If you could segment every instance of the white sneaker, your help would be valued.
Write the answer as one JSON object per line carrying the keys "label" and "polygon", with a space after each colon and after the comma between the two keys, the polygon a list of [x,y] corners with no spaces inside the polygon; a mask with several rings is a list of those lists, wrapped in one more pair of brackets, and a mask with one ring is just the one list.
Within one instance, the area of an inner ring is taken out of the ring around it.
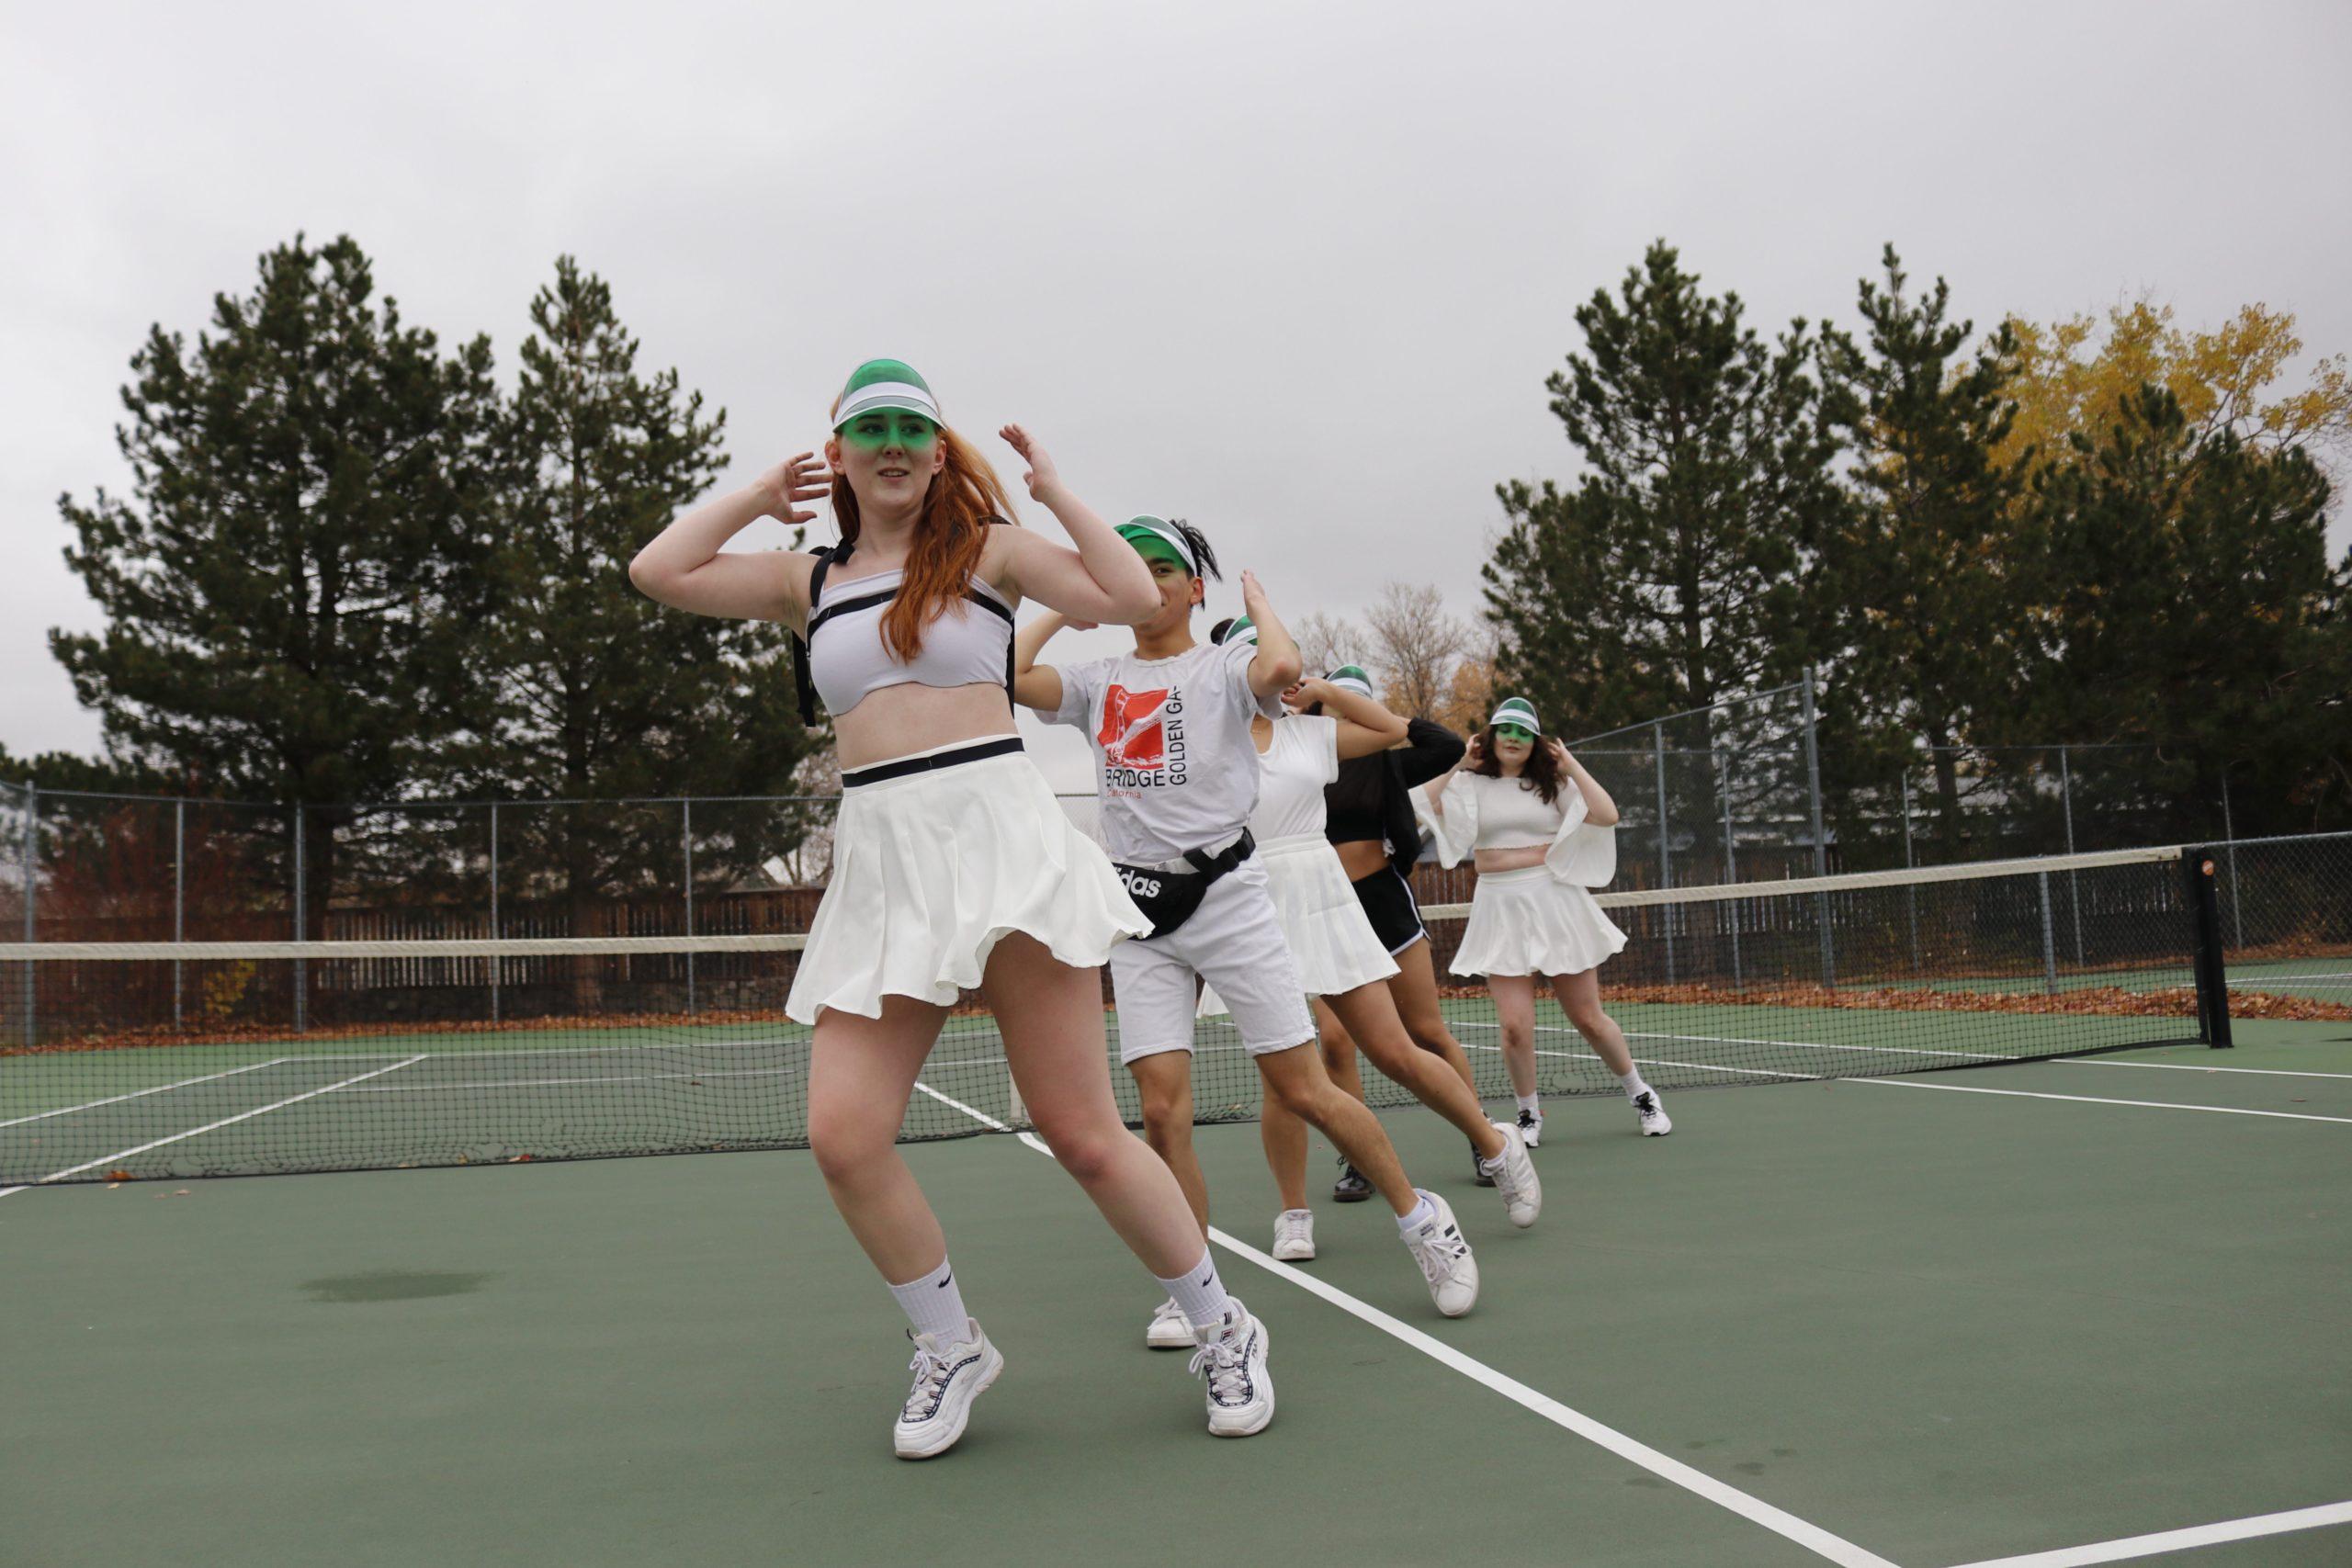
{"label": "white sneaker", "polygon": [[1274,1414],[1274,1394],[1268,1366],[1268,1336],[1263,1325],[1249,1313],[1238,1298],[1230,1298],[1223,1324],[1202,1331],[1188,1370],[1205,1378],[1208,1428],[1213,1436],[1245,1437],[1263,1431]]}
{"label": "white sneaker", "polygon": [[1272,1256],[1281,1261],[1303,1261],[1314,1259],[1317,1255],[1314,1238],[1314,1214],[1310,1209],[1286,1210],[1276,1218]]}
{"label": "white sneaker", "polygon": [[894,1427],[894,1450],[899,1458],[913,1460],[933,1458],[953,1447],[963,1434],[973,1402],[996,1381],[1003,1367],[1003,1359],[975,1320],[967,1319],[968,1337],[943,1346],[933,1336],[909,1334],[917,1349],[910,1367],[915,1380]]}
{"label": "white sneaker", "polygon": [[1424,1190],[1419,1194],[1432,1207],[1433,1216],[1402,1236],[1425,1276],[1433,1301],[1442,1315],[1452,1318],[1464,1315],[1475,1306],[1480,1292],[1479,1273],[1476,1259],[1445,1199]]}
{"label": "white sneaker", "polygon": [[1494,1124],[1507,1145],[1501,1156],[1491,1162],[1482,1162],[1482,1168],[1493,1176],[1511,1224],[1521,1229],[1532,1226],[1540,1213],[1543,1201],[1540,1179],[1527,1152],[1523,1135],[1518,1127],[1499,1122]]}
{"label": "white sneaker", "polygon": [[1182,1349],[1193,1348],[1196,1338],[1191,1323],[1171,1297],[1156,1308],[1147,1332],[1147,1346],[1153,1349]]}
{"label": "white sneaker", "polygon": [[1633,1097],[1632,1103],[1637,1113],[1641,1134],[1647,1136],[1661,1136],[1671,1133],[1673,1123],[1664,1110],[1659,1098],[1654,1089],[1645,1089],[1642,1093]]}
{"label": "white sneaker", "polygon": [[1540,1146],[1544,1118],[1541,1112],[1521,1109],[1518,1111],[1516,1124],[1521,1133],[1527,1148],[1532,1150]]}

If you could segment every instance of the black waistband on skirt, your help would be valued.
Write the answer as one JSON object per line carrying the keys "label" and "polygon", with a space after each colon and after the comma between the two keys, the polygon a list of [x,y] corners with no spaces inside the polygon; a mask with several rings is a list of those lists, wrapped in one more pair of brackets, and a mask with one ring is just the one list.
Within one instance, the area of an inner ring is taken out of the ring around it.
{"label": "black waistband on skirt", "polygon": [[844,791],[925,772],[944,769],[1023,750],[1023,743],[1018,737],[1000,737],[923,755],[903,758],[856,770],[844,770],[840,778]]}

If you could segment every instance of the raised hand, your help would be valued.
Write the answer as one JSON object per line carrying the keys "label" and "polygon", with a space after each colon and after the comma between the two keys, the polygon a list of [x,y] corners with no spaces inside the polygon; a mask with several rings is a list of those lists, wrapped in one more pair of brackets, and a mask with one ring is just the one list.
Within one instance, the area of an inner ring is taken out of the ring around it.
{"label": "raised hand", "polygon": [[815,520],[817,512],[800,508],[800,503],[822,500],[831,494],[831,474],[826,463],[812,453],[802,453],[787,459],[764,472],[755,483],[766,502],[765,513],[793,525]]}
{"label": "raised hand", "polygon": [[1573,760],[1566,746],[1557,739],[1545,739],[1544,744],[1556,765],[1565,773],[1572,765]]}
{"label": "raised hand", "polygon": [[1461,767],[1476,771],[1481,767],[1486,760],[1482,734],[1474,734],[1467,739]]}
{"label": "raised hand", "polygon": [[1304,713],[1317,703],[1328,703],[1335,695],[1335,692],[1325,680],[1308,676],[1283,692],[1282,700],[1288,710],[1294,713]]}
{"label": "raised hand", "polygon": [[999,433],[1029,467],[1022,480],[1034,500],[1048,505],[1048,493],[1060,488],[1060,479],[1055,464],[1040,445],[1018,423],[1008,423]]}

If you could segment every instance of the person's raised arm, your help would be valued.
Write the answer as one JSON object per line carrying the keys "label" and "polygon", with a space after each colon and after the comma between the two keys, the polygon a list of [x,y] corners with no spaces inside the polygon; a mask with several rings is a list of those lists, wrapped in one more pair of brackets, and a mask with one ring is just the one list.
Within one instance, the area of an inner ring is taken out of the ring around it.
{"label": "person's raised arm", "polygon": [[831,479],[824,462],[806,452],[774,467],[749,487],[708,501],[674,520],[634,557],[628,569],[631,582],[649,597],[672,607],[715,617],[778,620],[797,628],[805,620],[807,586],[814,557],[793,551],[723,552],[722,546],[752,523],[766,515],[795,525],[814,520],[817,513],[799,505],[828,495]]}
{"label": "person's raised arm", "polygon": [[1304,665],[1295,642],[1273,611],[1254,573],[1245,570],[1240,576],[1245,613],[1258,634],[1257,651],[1249,667],[1249,681],[1252,691],[1261,701],[1282,692],[1298,682]]}
{"label": "person's raised arm", "polygon": [[1337,721],[1337,748],[1339,759],[1345,761],[1383,751],[1406,738],[1408,723],[1373,698],[1317,678],[1308,678],[1284,695],[1286,703],[1301,709],[1319,702],[1325,714]]}
{"label": "person's raised arm", "polygon": [[1484,756],[1482,737],[1473,736],[1468,739],[1458,761],[1444,772],[1430,780],[1423,787],[1423,794],[1433,814],[1442,818],[1443,815],[1442,797],[1450,783],[1464,766],[1476,770],[1483,763]]}
{"label": "person's raised arm", "polygon": [[1550,739],[1545,742],[1561,769],[1573,780],[1587,804],[1587,823],[1597,828],[1614,827],[1620,821],[1620,814],[1610,795],[1559,740]]}
{"label": "person's raised arm", "polygon": [[1407,787],[1416,787],[1453,769],[1462,761],[1465,749],[1463,739],[1437,722],[1421,718],[1409,719],[1407,744],[1396,751],[1399,767]]}
{"label": "person's raised arm", "polygon": [[1071,623],[1060,613],[1049,612],[1018,627],[1014,640],[1013,698],[1022,705],[1049,715],[1058,712],[1063,701],[1063,684],[1059,671],[1052,666],[1038,666],[1036,661],[1047,641],[1066,625],[1078,625],[1080,629],[1088,629],[1085,623]]}
{"label": "person's raised arm", "polygon": [[1032,497],[1048,508],[1067,530],[1075,547],[1057,544],[1026,530],[997,529],[990,534],[1001,537],[1005,578],[1016,592],[1077,620],[1128,625],[1146,619],[1159,607],[1159,591],[1140,554],[1064,484],[1052,459],[1022,426],[1009,423],[1000,433],[1030,467],[1023,479]]}

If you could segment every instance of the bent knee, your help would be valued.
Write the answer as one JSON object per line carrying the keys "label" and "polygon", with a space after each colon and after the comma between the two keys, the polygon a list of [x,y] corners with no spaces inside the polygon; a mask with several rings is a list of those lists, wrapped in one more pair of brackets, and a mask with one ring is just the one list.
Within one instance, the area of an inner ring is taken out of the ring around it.
{"label": "bent knee", "polygon": [[1081,1184],[1091,1184],[1112,1169],[1117,1156],[1116,1140],[1127,1135],[1125,1129],[1114,1126],[1064,1133],[1061,1136],[1047,1136],[1045,1141],[1062,1168]]}
{"label": "bent knee", "polygon": [[851,1114],[812,1115],[808,1126],[809,1145],[821,1175],[828,1183],[838,1185],[857,1180],[860,1175],[889,1157],[895,1144],[895,1129],[881,1131],[868,1119]]}

